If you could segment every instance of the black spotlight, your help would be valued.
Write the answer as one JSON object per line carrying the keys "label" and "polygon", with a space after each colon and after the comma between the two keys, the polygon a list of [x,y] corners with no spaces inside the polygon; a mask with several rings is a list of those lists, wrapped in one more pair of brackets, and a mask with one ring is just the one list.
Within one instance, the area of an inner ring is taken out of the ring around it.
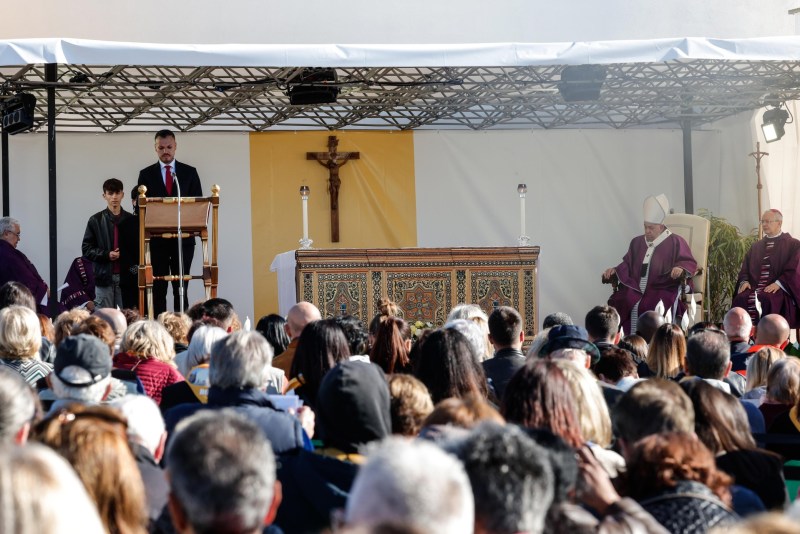
{"label": "black spotlight", "polygon": [[19,93],[6,101],[2,107],[2,127],[4,131],[11,135],[23,132],[33,127],[36,99],[34,95],[25,93]]}
{"label": "black spotlight", "polygon": [[289,100],[291,105],[331,104],[336,102],[340,89],[335,85],[338,79],[335,69],[331,68],[311,68],[303,70],[301,74],[287,83]]}
{"label": "black spotlight", "polygon": [[789,118],[789,114],[786,110],[779,108],[774,108],[764,112],[762,120],[762,131],[767,143],[773,142],[781,139],[785,133],[785,125]]}
{"label": "black spotlight", "polygon": [[561,80],[558,85],[558,89],[564,101],[569,102],[594,101],[599,100],[601,89],[607,75],[607,71],[606,67],[599,65],[581,65],[577,66],[568,66],[563,69],[561,73]]}

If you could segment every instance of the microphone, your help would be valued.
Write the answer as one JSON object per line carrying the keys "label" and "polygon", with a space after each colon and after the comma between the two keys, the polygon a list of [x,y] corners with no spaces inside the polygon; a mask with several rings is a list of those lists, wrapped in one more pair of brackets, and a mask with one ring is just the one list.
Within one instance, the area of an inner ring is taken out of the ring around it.
{"label": "microphone", "polygon": [[179,298],[180,302],[179,307],[180,313],[184,314],[184,284],[185,282],[183,278],[184,274],[182,243],[181,207],[181,194],[179,182],[176,172],[172,173],[173,182],[177,189],[177,195],[176,199],[177,203],[177,207],[178,257],[178,263],[180,280],[179,291]]}

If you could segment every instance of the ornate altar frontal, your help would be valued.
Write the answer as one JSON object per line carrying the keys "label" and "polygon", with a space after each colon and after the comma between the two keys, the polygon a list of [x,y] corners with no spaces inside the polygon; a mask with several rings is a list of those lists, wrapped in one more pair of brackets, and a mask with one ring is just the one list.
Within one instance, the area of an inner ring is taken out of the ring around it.
{"label": "ornate altar frontal", "polygon": [[323,317],[348,314],[358,317],[367,324],[377,314],[380,299],[386,297],[398,303],[406,320],[428,322],[441,327],[452,308],[460,303],[476,303],[489,315],[497,306],[511,306],[519,311],[524,321],[526,338],[535,335],[538,321],[538,257],[540,248],[533,247],[358,249],[296,250],[296,277],[297,299],[314,303],[321,310]]}

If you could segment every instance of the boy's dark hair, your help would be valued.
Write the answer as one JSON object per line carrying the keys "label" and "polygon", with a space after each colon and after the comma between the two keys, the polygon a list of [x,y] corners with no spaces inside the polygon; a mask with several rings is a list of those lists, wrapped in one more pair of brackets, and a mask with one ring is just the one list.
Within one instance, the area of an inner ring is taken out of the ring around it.
{"label": "boy's dark hair", "polygon": [[115,193],[122,192],[124,189],[123,182],[116,178],[111,178],[106,180],[103,184],[102,188],[104,193]]}

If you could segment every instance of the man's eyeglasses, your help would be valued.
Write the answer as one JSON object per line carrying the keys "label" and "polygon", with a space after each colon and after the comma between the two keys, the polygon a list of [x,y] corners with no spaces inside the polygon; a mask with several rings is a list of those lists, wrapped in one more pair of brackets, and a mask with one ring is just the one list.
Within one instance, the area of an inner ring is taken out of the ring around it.
{"label": "man's eyeglasses", "polygon": [[9,233],[14,235],[19,239],[21,236],[21,232],[13,232],[9,230],[4,231],[7,233]]}
{"label": "man's eyeglasses", "polygon": [[763,224],[768,224],[776,222],[780,222],[777,220],[761,220],[760,223]]}

